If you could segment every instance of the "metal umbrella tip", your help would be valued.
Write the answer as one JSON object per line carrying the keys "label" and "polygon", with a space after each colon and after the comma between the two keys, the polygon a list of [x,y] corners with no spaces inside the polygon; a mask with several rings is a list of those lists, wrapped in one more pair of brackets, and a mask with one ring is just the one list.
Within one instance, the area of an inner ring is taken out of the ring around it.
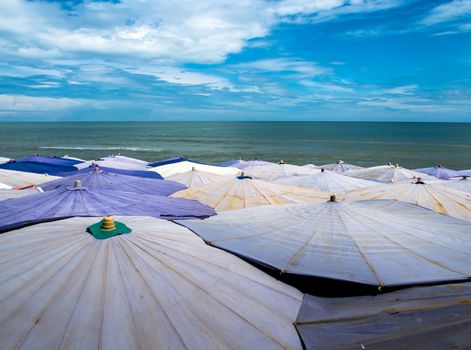
{"label": "metal umbrella tip", "polygon": [[79,180],[75,180],[74,183],[74,188],[81,188],[81,181]]}

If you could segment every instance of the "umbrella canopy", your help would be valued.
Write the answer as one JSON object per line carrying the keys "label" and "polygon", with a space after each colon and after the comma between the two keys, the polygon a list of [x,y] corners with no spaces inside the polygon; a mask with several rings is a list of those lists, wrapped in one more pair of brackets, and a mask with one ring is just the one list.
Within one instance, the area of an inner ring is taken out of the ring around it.
{"label": "umbrella canopy", "polygon": [[321,168],[321,172],[313,175],[302,175],[292,176],[275,180],[276,183],[292,185],[303,187],[319,189],[323,191],[334,193],[340,193],[372,186],[377,186],[379,182],[375,182],[346,176],[333,171],[325,171]]}
{"label": "umbrella canopy", "polygon": [[229,167],[227,166],[235,167],[239,169],[244,169],[248,167],[266,165],[273,164],[275,164],[270,162],[256,159],[254,160],[249,160],[238,159],[234,160],[231,160],[217,165],[220,165],[218,166]]}
{"label": "umbrella canopy", "polygon": [[0,169],[19,171],[39,174],[43,174],[56,175],[67,172],[75,171],[77,169],[73,166],[62,166],[51,164],[35,162],[18,162],[13,160],[6,163],[0,164]]}
{"label": "umbrella canopy", "polygon": [[236,168],[232,167],[223,167],[204,164],[194,162],[190,161],[182,161],[180,162],[172,163],[151,168],[149,170],[157,172],[165,178],[178,173],[184,173],[190,171],[194,168],[196,170],[203,171],[219,175],[234,176],[239,174],[240,170]]}
{"label": "umbrella canopy", "polygon": [[59,177],[47,175],[43,175],[32,173],[24,172],[9,170],[0,169],[0,183],[1,183],[14,188],[22,188],[37,185],[45,182],[54,180],[59,178]]}
{"label": "umbrella canopy", "polygon": [[186,188],[186,186],[173,181],[150,179],[124,175],[102,171],[97,166],[94,170],[84,173],[62,178],[40,185],[44,191],[48,191],[70,187],[74,185],[75,181],[80,180],[82,185],[91,190],[110,190],[158,195],[166,196]]}
{"label": "umbrella canopy", "polygon": [[419,287],[373,296],[338,298],[321,298],[305,294],[301,309],[295,324],[307,350],[324,349],[413,349],[421,350],[438,349],[471,349],[471,283],[426,287]]}
{"label": "umbrella canopy", "polygon": [[188,161],[188,159],[181,157],[174,157],[172,158],[154,162],[147,164],[151,167],[155,167],[168,164],[172,164],[185,161]]}
{"label": "umbrella canopy", "polygon": [[14,187],[1,183],[0,184],[0,189],[8,190],[13,188]]}
{"label": "umbrella canopy", "polygon": [[75,165],[75,167],[80,170],[91,166],[95,166],[113,168],[127,170],[139,170],[144,171],[148,167],[144,164],[139,164],[132,162],[128,162],[113,158],[109,158],[107,159],[101,160],[87,161],[83,163]]}
{"label": "umbrella canopy", "polygon": [[188,188],[197,187],[204,185],[211,184],[217,182],[229,180],[227,176],[217,175],[217,174],[200,171],[194,169],[190,171],[183,173],[178,173],[167,177],[167,180],[175,181],[184,185],[188,187]]}
{"label": "umbrella canopy", "polygon": [[293,324],[302,301],[302,293],[276,280],[232,255],[207,246],[197,237],[186,229],[167,221],[144,217],[116,217],[132,231],[106,239],[95,239],[86,228],[97,222],[97,218],[73,218],[58,222],[46,223],[4,234],[0,238],[0,343],[2,349],[21,347],[28,349],[188,349],[302,349],[301,343]]}
{"label": "umbrella canopy", "polygon": [[290,274],[328,278],[378,286],[392,286],[461,280],[471,278],[471,223],[437,213],[411,204],[394,201],[377,201],[343,202],[330,201],[316,204],[270,206],[225,212],[206,220],[191,220],[180,223],[195,232],[211,245],[221,248],[258,263]]}
{"label": "umbrella canopy", "polygon": [[31,157],[18,158],[14,160],[18,163],[35,163],[46,164],[63,167],[73,167],[74,165],[82,163],[83,162],[75,159],[56,157],[54,157],[56,156],[48,157],[36,155]]}
{"label": "umbrella canopy", "polygon": [[70,156],[66,154],[67,155],[65,155],[61,158],[65,159],[69,159],[74,160],[81,162],[85,162],[86,160],[79,158],[71,156]]}
{"label": "umbrella canopy", "polygon": [[121,155],[110,155],[99,159],[101,160],[108,161],[112,161],[124,163],[137,164],[146,167],[148,164],[148,162],[135,158],[125,156]]}
{"label": "umbrella canopy", "polygon": [[310,163],[308,164],[306,164],[302,166],[302,167],[310,169],[318,169],[318,166],[314,165],[316,164]]}
{"label": "umbrella canopy", "polygon": [[471,177],[471,169],[469,170],[464,170],[458,171],[459,175],[459,176],[464,177],[462,176]]}
{"label": "umbrella canopy", "polygon": [[410,181],[419,177],[425,180],[436,180],[436,178],[424,174],[419,172],[400,167],[399,165],[383,165],[367,168],[354,170],[350,170],[344,173],[345,175],[353,177],[358,178],[386,183],[392,183],[397,182]]}
{"label": "umbrella canopy", "polygon": [[350,170],[354,170],[363,169],[363,167],[358,166],[346,163],[345,164],[342,160],[338,160],[336,163],[328,164],[320,166],[317,168],[322,168],[326,170],[334,171],[339,173],[343,173]]}
{"label": "umbrella canopy", "polygon": [[76,216],[132,215],[145,215],[166,218],[204,218],[215,214],[213,209],[196,201],[171,198],[162,196],[138,194],[130,192],[108,191],[98,190],[92,191],[82,187],[70,187],[63,189],[55,190],[0,202],[0,232],[35,223]]}
{"label": "umbrella canopy", "polygon": [[179,198],[194,199],[206,204],[213,208],[218,212],[222,211],[268,205],[276,205],[292,203],[304,203],[325,201],[331,194],[316,190],[287,185],[270,183],[265,181],[242,177],[214,183],[194,188],[190,188],[173,194],[172,197]]}
{"label": "umbrella canopy", "polygon": [[445,168],[440,165],[436,166],[427,168],[415,169],[414,171],[429,175],[441,179],[448,179],[454,177],[460,176],[460,173],[457,171]]}
{"label": "umbrella canopy", "polygon": [[1,163],[5,163],[11,160],[10,159],[10,158],[0,157],[0,165]]}
{"label": "umbrella canopy", "polygon": [[466,176],[463,176],[465,177],[455,179],[439,181],[434,182],[434,184],[455,190],[465,192],[469,194],[471,194],[471,178]]}
{"label": "umbrella canopy", "polygon": [[415,183],[402,183],[366,188],[353,191],[346,194],[346,198],[354,200],[371,199],[392,199],[412,203],[430,209],[439,213],[456,217],[467,221],[471,221],[471,195],[464,192],[458,191],[438,185],[433,182],[424,183],[420,180]]}
{"label": "umbrella canopy", "polygon": [[310,169],[305,167],[288,164],[281,162],[280,163],[260,166],[249,167],[244,170],[245,174],[254,178],[263,180],[268,181],[272,181],[284,177],[296,175],[306,175],[315,174],[321,171],[318,169]]}
{"label": "umbrella canopy", "polygon": [[1,201],[14,198],[19,198],[33,194],[39,193],[42,192],[38,189],[32,188],[25,189],[23,190],[5,189],[1,189],[1,186],[0,189],[0,201]]}
{"label": "umbrella canopy", "polygon": [[[110,173],[122,174],[123,175],[145,178],[160,179],[164,178],[156,172],[149,171],[143,170],[131,170],[114,168],[104,167],[98,167],[103,171]],[[90,172],[95,168],[99,166],[95,163],[92,163],[91,165],[85,168],[71,172],[59,173],[58,175],[63,177],[76,175],[79,174],[86,174]]]}

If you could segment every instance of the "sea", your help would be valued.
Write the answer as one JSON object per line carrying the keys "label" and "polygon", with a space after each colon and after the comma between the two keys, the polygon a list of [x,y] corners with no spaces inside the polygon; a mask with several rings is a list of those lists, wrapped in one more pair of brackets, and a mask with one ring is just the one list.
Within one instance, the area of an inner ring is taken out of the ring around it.
{"label": "sea", "polygon": [[413,123],[339,122],[74,122],[0,123],[0,157],[17,158],[34,154],[63,156],[68,155],[90,160],[113,154],[120,154],[149,161],[155,161],[176,156],[182,156],[193,160],[210,163],[217,163],[239,158],[275,161],[283,160],[289,163],[301,165],[308,163],[319,165],[335,162],[340,159],[346,162],[362,166],[371,166],[391,163],[410,168],[426,167],[440,164],[451,169],[471,169],[471,123]]}

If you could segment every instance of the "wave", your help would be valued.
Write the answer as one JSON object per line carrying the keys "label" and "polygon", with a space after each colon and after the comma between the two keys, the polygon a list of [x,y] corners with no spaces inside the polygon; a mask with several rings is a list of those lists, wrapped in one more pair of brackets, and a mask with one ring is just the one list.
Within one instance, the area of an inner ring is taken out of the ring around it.
{"label": "wave", "polygon": [[43,146],[38,148],[42,149],[46,149],[69,150],[121,150],[128,151],[151,152],[161,152],[165,150],[161,148],[148,148],[132,147],[112,146],[108,147],[96,146],[90,146],[78,147],[70,146],[72,147],[66,146]]}

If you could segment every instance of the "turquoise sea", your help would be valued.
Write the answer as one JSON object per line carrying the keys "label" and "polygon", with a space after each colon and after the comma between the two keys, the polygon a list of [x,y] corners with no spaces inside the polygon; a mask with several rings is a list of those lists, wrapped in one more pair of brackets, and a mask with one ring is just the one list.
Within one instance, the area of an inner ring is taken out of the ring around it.
{"label": "turquoise sea", "polygon": [[471,123],[393,123],[329,122],[75,122],[65,123],[0,123],[0,156],[13,158],[30,155],[34,153],[62,156],[67,154],[86,159],[94,159],[101,156],[118,153],[151,161],[168,158],[177,155],[205,162],[215,163],[238,157],[277,161],[281,159],[294,164],[325,164],[341,159],[347,162],[364,166],[383,164],[389,162],[398,163],[406,167],[415,168],[439,164],[456,169],[471,169]]}

